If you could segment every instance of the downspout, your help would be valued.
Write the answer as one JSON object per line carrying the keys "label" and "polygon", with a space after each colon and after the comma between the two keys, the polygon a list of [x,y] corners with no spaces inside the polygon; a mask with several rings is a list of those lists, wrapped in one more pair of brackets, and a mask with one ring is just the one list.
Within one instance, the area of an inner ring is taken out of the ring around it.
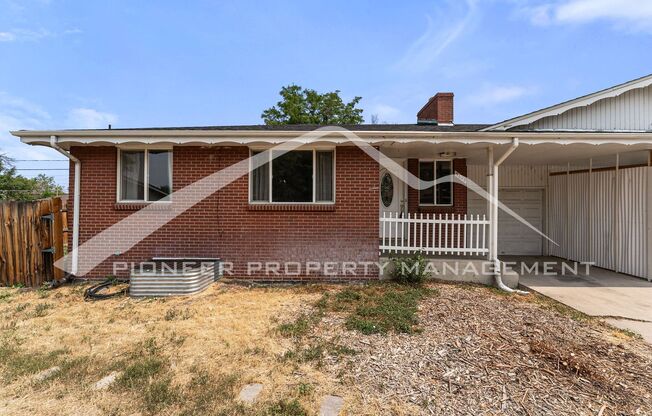
{"label": "downspout", "polygon": [[492,184],[492,195],[491,214],[490,218],[491,224],[491,242],[490,259],[494,264],[494,274],[497,287],[502,290],[511,293],[515,293],[524,295],[529,293],[525,291],[511,289],[502,282],[502,269],[498,257],[498,191],[499,187],[498,174],[499,167],[516,149],[519,145],[519,138],[513,138],[511,147],[497,160],[493,164],[493,170],[491,178]]}
{"label": "downspout", "polygon": [[[493,194],[493,170],[494,158],[493,147],[491,146],[487,148],[487,159],[488,163],[487,170],[488,171],[487,178],[487,191],[490,196],[494,195]],[[489,250],[488,251],[487,260],[490,261],[494,258],[493,255],[493,243],[492,238],[493,234],[492,230],[495,223],[492,221],[493,209],[492,199],[490,197],[487,201],[487,214],[489,221],[490,226],[488,246]]]}
{"label": "downspout", "polygon": [[81,161],[69,152],[58,146],[58,137],[53,135],[54,136],[50,136],[50,147],[56,150],[74,162],[74,172],[73,207],[73,218],[72,253],[71,275],[76,276],[78,269],[78,255],[79,233],[80,194]]}

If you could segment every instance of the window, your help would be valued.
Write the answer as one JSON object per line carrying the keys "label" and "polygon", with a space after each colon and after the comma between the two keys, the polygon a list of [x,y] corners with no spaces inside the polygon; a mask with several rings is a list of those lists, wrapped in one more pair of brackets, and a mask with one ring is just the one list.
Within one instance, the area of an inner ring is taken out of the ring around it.
{"label": "window", "polygon": [[[334,203],[334,150],[297,150],[287,152],[269,153],[270,161],[252,170],[250,177],[250,202],[285,203]],[[261,151],[252,151],[252,157],[263,152]]]}
{"label": "window", "polygon": [[393,201],[394,191],[393,180],[391,175],[389,172],[385,172],[381,178],[380,189],[381,199],[383,206],[387,208],[391,205]]}
{"label": "window", "polygon": [[[439,183],[435,186],[426,189],[420,190],[419,197],[419,201],[420,205],[452,205],[452,179]],[[452,174],[452,161],[446,160],[438,161],[419,161],[419,179],[426,181],[434,181]]]}
{"label": "window", "polygon": [[118,177],[118,200],[130,202],[145,202],[168,201],[172,190],[171,165],[172,152],[168,150],[119,150]]}

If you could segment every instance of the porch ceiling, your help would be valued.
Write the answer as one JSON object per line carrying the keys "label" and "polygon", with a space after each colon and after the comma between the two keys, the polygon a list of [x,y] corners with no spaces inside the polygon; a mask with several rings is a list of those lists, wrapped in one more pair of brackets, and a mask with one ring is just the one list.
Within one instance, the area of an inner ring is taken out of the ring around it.
{"label": "porch ceiling", "polygon": [[[615,154],[619,154],[621,165],[647,163],[649,150],[652,149],[652,144],[633,144],[629,145],[608,143],[602,144],[585,144],[581,143],[563,144],[546,143],[538,144],[521,143],[517,149],[512,153],[504,163],[516,165],[530,164],[539,165],[564,165],[568,163],[575,165],[587,165],[590,158],[594,158],[594,167],[602,164],[611,165],[615,163]],[[381,146],[381,151],[386,155],[393,158],[441,158],[440,153],[449,153],[454,152],[456,157],[466,158],[468,164],[487,164],[487,143],[476,143],[468,144],[447,142],[438,144],[426,143],[397,143],[385,144]],[[508,149],[509,144],[493,144],[495,154],[499,156]]]}

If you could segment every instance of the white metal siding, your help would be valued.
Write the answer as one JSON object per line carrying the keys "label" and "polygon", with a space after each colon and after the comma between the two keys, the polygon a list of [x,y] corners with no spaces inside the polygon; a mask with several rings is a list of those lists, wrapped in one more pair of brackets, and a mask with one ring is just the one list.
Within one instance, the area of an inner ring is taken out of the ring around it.
{"label": "white metal siding", "polygon": [[618,215],[618,234],[620,242],[618,246],[618,271],[642,277],[647,275],[647,243],[646,226],[647,176],[646,168],[625,169],[618,172],[618,200],[629,202],[622,205]]}
{"label": "white metal siding", "polygon": [[[542,237],[538,234],[499,208],[498,237],[498,254],[515,255],[542,255]],[[504,188],[499,190],[499,200],[539,230],[542,230],[543,214],[543,189],[513,188]],[[487,200],[469,190],[468,199],[468,214],[486,216]]]}
{"label": "white metal siding", "polygon": [[610,171],[592,172],[591,183],[591,194],[588,214],[591,216],[591,238],[589,242],[591,253],[591,259],[597,266],[609,269],[615,269],[615,265],[614,246],[615,242],[614,227],[614,222],[616,202],[615,193],[615,171]]}
{"label": "white metal siding", "polygon": [[574,108],[556,116],[545,117],[530,124],[529,127],[534,129],[559,130],[628,130],[643,131],[652,129],[652,86],[631,90],[616,97],[600,100],[588,106]]}
{"label": "white metal siding", "polygon": [[589,173],[550,176],[548,183],[548,236],[560,245],[549,244],[549,254],[578,261],[592,261],[597,266],[642,277],[647,277],[647,231],[646,222],[648,197],[647,188],[647,167],[636,168],[594,172],[589,177]]}
{"label": "white metal siding", "polygon": [[[542,237],[534,231],[503,210],[499,210],[498,220],[498,253],[508,255],[542,255]],[[499,200],[538,230],[542,230],[543,220],[543,206],[542,189],[506,189],[499,192]]]}
{"label": "white metal siding", "polygon": [[[499,167],[499,188],[521,188],[532,187],[545,188],[548,174],[548,166],[544,165],[503,165]],[[467,165],[467,177],[486,189],[487,177],[487,165]]]}
{"label": "white metal siding", "polygon": [[568,196],[567,200],[568,204],[567,210],[568,214],[567,218],[570,226],[568,238],[568,257],[581,261],[588,261],[590,256],[589,253],[589,217],[588,213],[589,205],[589,172],[570,175],[568,183]]}
{"label": "white metal siding", "polygon": [[548,187],[547,208],[548,221],[547,222],[547,235],[555,244],[548,242],[548,254],[553,256],[566,257],[565,246],[566,248],[566,222],[568,205],[566,202],[567,189],[566,184],[566,176],[558,175],[549,177]]}

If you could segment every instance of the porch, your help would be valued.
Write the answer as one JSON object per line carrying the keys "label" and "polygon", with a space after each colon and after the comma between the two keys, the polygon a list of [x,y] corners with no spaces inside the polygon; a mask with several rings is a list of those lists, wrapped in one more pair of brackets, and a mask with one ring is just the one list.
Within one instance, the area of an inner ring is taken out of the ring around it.
{"label": "porch", "polygon": [[[380,147],[382,154],[402,168],[399,172],[381,165],[380,181],[379,250],[382,258],[419,252],[437,261],[445,259],[468,259],[495,262],[509,255],[551,256],[579,262],[590,262],[600,267],[646,279],[652,277],[652,262],[648,261],[652,237],[652,207],[649,190],[652,186],[649,145],[633,143],[584,142],[566,138],[565,143],[551,138],[550,142],[537,144],[516,139],[509,143],[466,144],[457,142],[392,143]],[[452,173],[457,179],[448,191],[453,195],[449,204],[422,204],[423,182],[429,179],[420,177],[420,162],[441,159],[454,161]],[[388,175],[392,181],[391,192],[387,191]],[[500,205],[490,203],[493,199]]]}

